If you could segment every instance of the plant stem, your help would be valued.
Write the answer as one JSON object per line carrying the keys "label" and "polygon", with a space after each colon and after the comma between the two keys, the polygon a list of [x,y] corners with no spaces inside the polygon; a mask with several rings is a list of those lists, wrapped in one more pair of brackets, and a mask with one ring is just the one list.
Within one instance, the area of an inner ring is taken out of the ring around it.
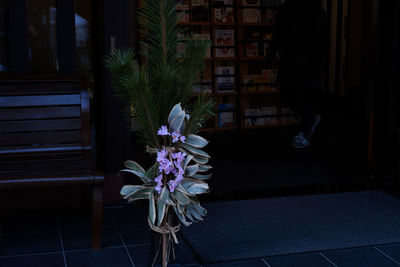
{"label": "plant stem", "polygon": [[163,267],[167,267],[167,234],[162,234],[162,265]]}

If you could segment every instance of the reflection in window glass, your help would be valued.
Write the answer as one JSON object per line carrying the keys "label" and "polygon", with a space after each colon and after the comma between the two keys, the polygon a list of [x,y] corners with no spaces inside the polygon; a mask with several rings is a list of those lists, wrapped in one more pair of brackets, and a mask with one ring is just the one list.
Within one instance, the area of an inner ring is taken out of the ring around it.
{"label": "reflection in window glass", "polygon": [[77,68],[77,72],[85,74],[90,75],[92,71],[92,37],[91,39],[92,23],[93,18],[92,15],[92,0],[80,0],[75,2],[75,29],[76,47],[76,51],[77,59],[76,57]]}
{"label": "reflection in window glass", "polygon": [[56,73],[58,69],[57,48],[56,23],[56,0],[27,0],[28,37],[29,47],[30,69],[31,73]]}
{"label": "reflection in window glass", "polygon": [[6,13],[5,15],[6,7],[6,1],[2,1],[0,0],[0,73],[6,71],[7,69],[6,65],[7,59],[6,57],[8,53],[7,52],[7,41],[6,34],[7,36],[6,25]]}

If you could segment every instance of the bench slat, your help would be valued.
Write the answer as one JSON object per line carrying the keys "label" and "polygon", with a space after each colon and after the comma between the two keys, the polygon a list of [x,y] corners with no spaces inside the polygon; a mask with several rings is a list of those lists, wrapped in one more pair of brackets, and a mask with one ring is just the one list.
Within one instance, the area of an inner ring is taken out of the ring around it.
{"label": "bench slat", "polygon": [[49,132],[43,132],[21,133],[6,133],[0,134],[0,146],[20,145],[33,144],[48,144],[71,143],[80,143],[82,139],[82,134],[80,130],[76,131],[71,131]]}
{"label": "bench slat", "polygon": [[9,121],[0,121],[0,133],[5,132],[19,132],[40,131],[64,130],[76,130],[81,129],[82,124],[81,119],[52,119],[50,120],[31,120]]}
{"label": "bench slat", "polygon": [[13,107],[36,106],[45,106],[68,105],[73,105],[80,104],[80,95],[76,94],[68,94],[64,95],[44,95],[36,96],[38,95],[30,96],[6,96],[0,97],[0,107]]}
{"label": "bench slat", "polygon": [[22,82],[11,82],[9,83],[0,83],[1,90],[0,95],[4,96],[31,95],[67,94],[75,93],[79,94],[81,90],[80,86],[78,82],[34,82],[30,83]]}
{"label": "bench slat", "polygon": [[0,120],[17,120],[38,119],[62,118],[72,118],[81,116],[80,106],[68,106],[62,107],[48,107],[32,108],[10,109],[0,109]]}

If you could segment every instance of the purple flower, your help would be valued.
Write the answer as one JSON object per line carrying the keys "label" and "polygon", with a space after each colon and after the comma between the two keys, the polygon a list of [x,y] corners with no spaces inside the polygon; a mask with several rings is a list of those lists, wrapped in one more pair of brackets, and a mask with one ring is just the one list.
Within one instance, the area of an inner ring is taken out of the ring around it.
{"label": "purple flower", "polygon": [[160,183],[158,183],[156,187],[155,186],[155,190],[159,193],[157,194],[160,194],[162,190],[162,184]]}
{"label": "purple flower", "polygon": [[179,152],[175,153],[172,153],[171,156],[174,160],[175,158],[177,163],[176,165],[178,165],[183,162],[186,156],[187,155],[183,152]]}
{"label": "purple flower", "polygon": [[162,174],[161,174],[153,180],[155,180],[155,182],[160,183],[162,179]]}
{"label": "purple flower", "polygon": [[172,133],[172,142],[175,143],[178,141],[181,136],[179,130],[175,131]]}
{"label": "purple flower", "polygon": [[168,130],[167,126],[164,126],[164,125],[158,130],[157,134],[162,136],[169,135],[171,134],[169,133]]}
{"label": "purple flower", "polygon": [[178,184],[177,181],[173,180],[172,179],[169,183],[169,188],[170,192],[174,192],[175,189]]}
{"label": "purple flower", "polygon": [[164,159],[164,160],[160,162],[159,170],[162,171],[164,171],[164,173],[168,174],[172,171],[173,167],[173,166],[172,162],[167,159]]}
{"label": "purple flower", "polygon": [[164,161],[168,153],[165,149],[164,147],[161,151],[157,152],[157,162],[159,162],[159,163],[163,161],[163,159]]}
{"label": "purple flower", "polygon": [[183,136],[179,136],[181,137],[179,138],[182,143],[185,143],[186,137],[182,135]]}

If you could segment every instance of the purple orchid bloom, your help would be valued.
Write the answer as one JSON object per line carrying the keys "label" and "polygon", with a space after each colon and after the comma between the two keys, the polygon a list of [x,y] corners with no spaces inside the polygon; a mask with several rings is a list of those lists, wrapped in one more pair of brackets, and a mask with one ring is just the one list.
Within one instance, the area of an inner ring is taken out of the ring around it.
{"label": "purple orchid bloom", "polygon": [[167,126],[163,125],[158,131],[157,134],[163,136],[170,135],[170,132],[169,134]]}
{"label": "purple orchid bloom", "polygon": [[172,136],[172,142],[175,143],[178,141],[181,136],[179,130],[175,131],[174,131],[171,136]]}

